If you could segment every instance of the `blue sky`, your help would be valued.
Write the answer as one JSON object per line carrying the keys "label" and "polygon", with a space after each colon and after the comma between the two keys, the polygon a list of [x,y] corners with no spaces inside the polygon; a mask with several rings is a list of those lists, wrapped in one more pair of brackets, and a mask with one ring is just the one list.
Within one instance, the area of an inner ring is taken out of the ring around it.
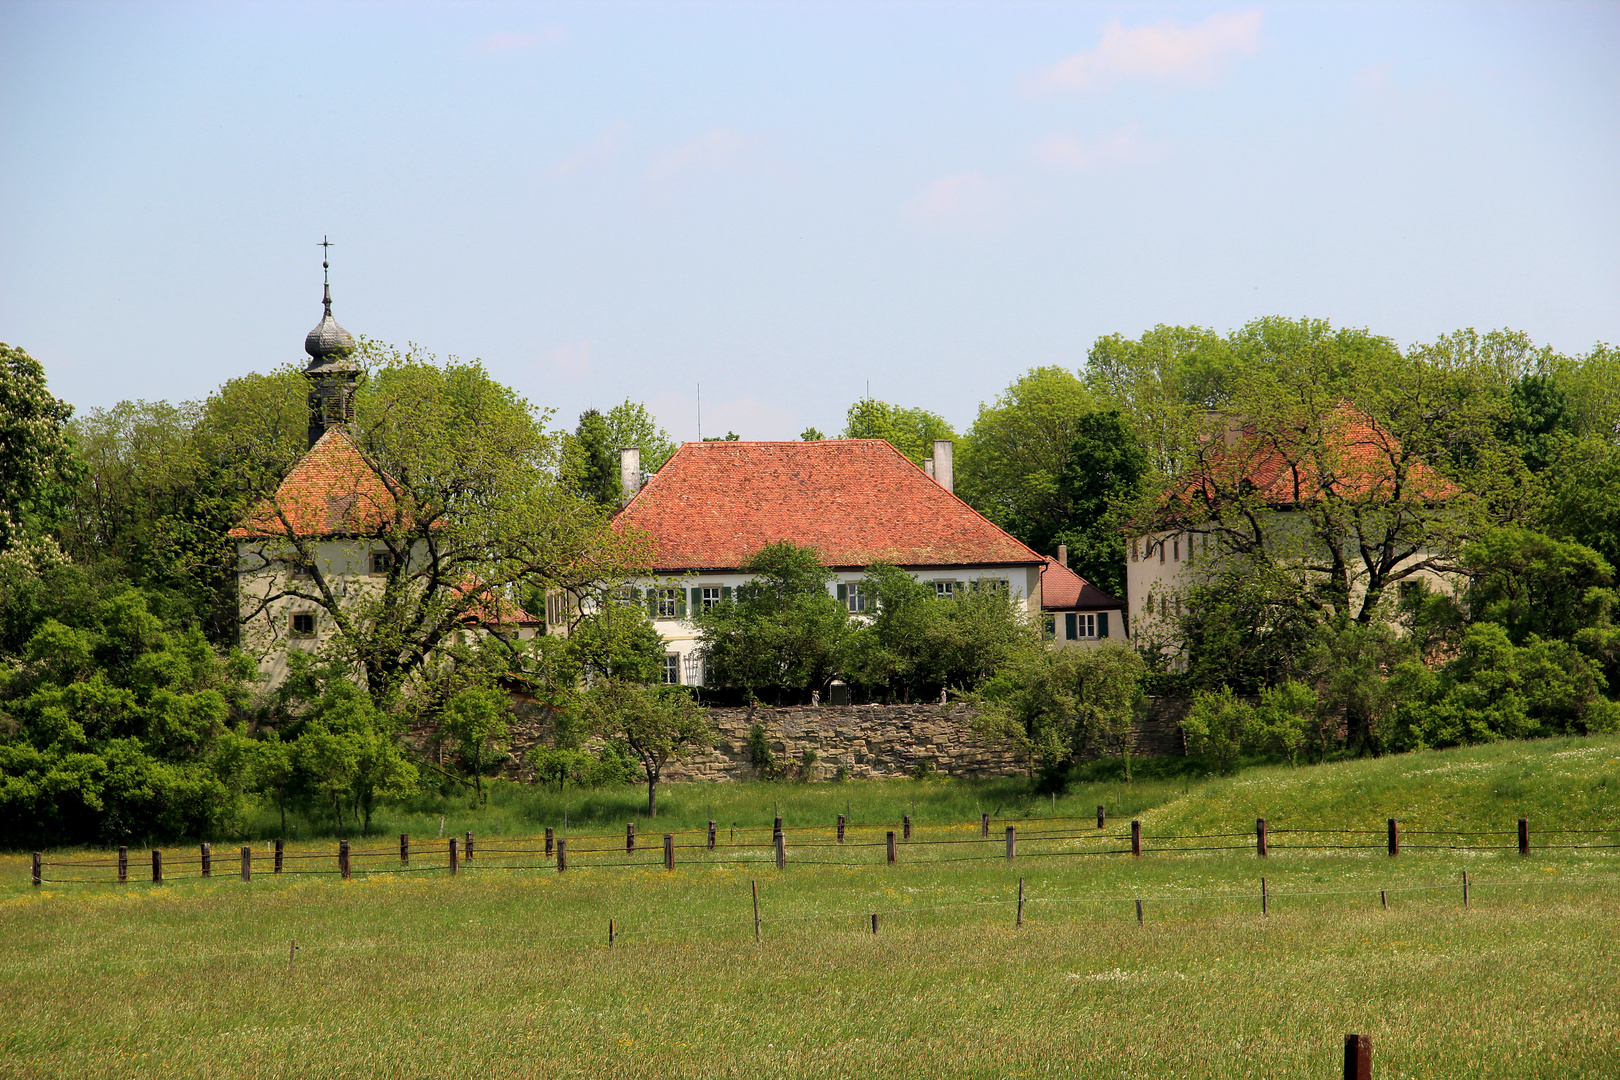
{"label": "blue sky", "polygon": [[695,438],[700,383],[704,433],[791,439],[808,424],[836,434],[848,404],[864,393],[938,411],[959,428],[1024,369],[1049,363],[1078,368],[1096,337],[1178,322],[1228,330],[1262,314],[1315,315],[1417,343],[1461,327],[1513,327],[1567,352],[1620,338],[1620,4],[1306,4],[28,4],[11,0],[0,14],[0,337],[41,358],[57,393],[85,409],[131,398],[195,399],[234,375],[302,358],[302,336],[319,318],[321,235],[331,235],[335,313],[350,332],[472,358],[570,424],[582,408],[645,400],[676,438]]}

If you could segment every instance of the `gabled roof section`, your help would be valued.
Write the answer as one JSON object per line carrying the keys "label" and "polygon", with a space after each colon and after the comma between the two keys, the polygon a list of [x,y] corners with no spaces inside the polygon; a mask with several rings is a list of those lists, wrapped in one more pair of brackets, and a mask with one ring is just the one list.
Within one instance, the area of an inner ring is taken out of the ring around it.
{"label": "gabled roof section", "polygon": [[354,443],[341,429],[332,428],[297,462],[279,486],[275,497],[258,505],[230,535],[238,539],[289,536],[348,536],[373,534],[394,516],[395,500],[377,473],[368,465]]}
{"label": "gabled roof section", "polygon": [[1311,503],[1326,495],[1357,500],[1398,498],[1441,501],[1457,493],[1457,488],[1424,461],[1405,458],[1400,440],[1372,418],[1352,405],[1342,404],[1327,416],[1322,445],[1292,447],[1278,440],[1261,441],[1253,424],[1234,432],[1236,438],[1208,458],[1205,466],[1190,476],[1183,492],[1213,498],[1240,488],[1277,508]]}
{"label": "gabled roof section", "polygon": [[770,543],[785,540],[817,549],[828,567],[860,567],[881,561],[907,567],[1040,564],[1041,557],[947,491],[884,440],[845,440],[801,442],[687,442],[680,448],[615,518],[615,527],[643,529],[654,541],[653,568],[660,572],[735,569]]}
{"label": "gabled roof section", "polygon": [[1041,571],[1041,597],[1043,611],[1059,611],[1124,609],[1124,604],[1052,558],[1047,557]]}

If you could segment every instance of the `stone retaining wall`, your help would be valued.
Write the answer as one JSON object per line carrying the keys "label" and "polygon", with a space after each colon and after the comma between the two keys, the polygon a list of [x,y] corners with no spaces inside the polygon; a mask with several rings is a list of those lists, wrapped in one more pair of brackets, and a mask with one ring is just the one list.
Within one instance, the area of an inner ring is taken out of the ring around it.
{"label": "stone retaining wall", "polygon": [[[805,750],[815,751],[812,779],[834,779],[841,766],[849,778],[907,776],[921,765],[943,775],[977,777],[1013,775],[1024,772],[1028,766],[1011,751],[979,739],[970,728],[976,712],[966,704],[929,704],[801,707],[715,708],[708,710],[717,732],[716,747],[667,766],[664,779],[710,781],[750,779],[758,775],[746,748],[753,723],[762,724],[777,764],[793,769],[802,765]],[[1179,724],[1188,704],[1180,699],[1153,699],[1146,717],[1134,728],[1133,753],[1142,756],[1181,756],[1187,751]],[[510,745],[515,761],[508,774],[527,780],[532,776],[523,759],[531,747],[550,740],[549,712],[534,702],[516,698]],[[425,726],[411,733],[411,741],[432,758],[436,758],[437,732]]]}

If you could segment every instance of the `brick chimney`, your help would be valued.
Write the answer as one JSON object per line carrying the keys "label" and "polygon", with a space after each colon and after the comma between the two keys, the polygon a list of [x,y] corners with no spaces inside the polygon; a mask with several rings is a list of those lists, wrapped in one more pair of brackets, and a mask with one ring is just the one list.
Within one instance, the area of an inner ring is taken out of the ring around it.
{"label": "brick chimney", "polygon": [[937,483],[948,491],[954,491],[953,456],[953,440],[935,440],[933,444],[933,476]]}
{"label": "brick chimney", "polygon": [[1056,558],[1058,563],[1065,568],[1067,568],[1067,549],[1065,544],[1059,544],[1057,548],[1057,553]]}
{"label": "brick chimney", "polygon": [[621,448],[621,486],[622,490],[621,505],[627,504],[638,492],[641,485],[641,475],[640,452],[638,447]]}

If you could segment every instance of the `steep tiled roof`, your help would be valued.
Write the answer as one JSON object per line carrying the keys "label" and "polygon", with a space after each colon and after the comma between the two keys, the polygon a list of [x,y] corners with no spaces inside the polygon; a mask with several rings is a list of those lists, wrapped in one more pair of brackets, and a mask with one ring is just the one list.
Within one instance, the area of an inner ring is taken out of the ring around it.
{"label": "steep tiled roof", "polygon": [[1061,564],[1056,559],[1047,557],[1041,572],[1041,597],[1043,610],[1050,611],[1123,609],[1124,604]]}
{"label": "steep tiled roof", "polygon": [[1240,485],[1275,507],[1312,502],[1325,493],[1357,500],[1387,498],[1442,500],[1456,493],[1455,487],[1426,463],[1416,459],[1405,463],[1403,475],[1393,464],[1403,459],[1400,440],[1354,406],[1342,405],[1327,417],[1324,445],[1295,453],[1285,444],[1259,441],[1252,425],[1243,429],[1228,448],[1217,447],[1206,468],[1188,479],[1187,493],[1202,490],[1209,498]]}
{"label": "steep tiled roof", "polygon": [[354,443],[338,428],[329,429],[295,465],[281,483],[274,498],[258,505],[230,535],[237,538],[286,536],[290,529],[301,537],[371,534],[392,517],[395,502],[387,487],[367,463]]}
{"label": "steep tiled roof", "polygon": [[686,442],[617,516],[615,525],[645,530],[654,540],[654,568],[661,571],[736,568],[768,544],[782,540],[815,547],[827,566],[855,567],[883,561],[904,566],[978,566],[1040,563],[1041,557],[948,492],[883,440],[825,440],[809,442]]}

